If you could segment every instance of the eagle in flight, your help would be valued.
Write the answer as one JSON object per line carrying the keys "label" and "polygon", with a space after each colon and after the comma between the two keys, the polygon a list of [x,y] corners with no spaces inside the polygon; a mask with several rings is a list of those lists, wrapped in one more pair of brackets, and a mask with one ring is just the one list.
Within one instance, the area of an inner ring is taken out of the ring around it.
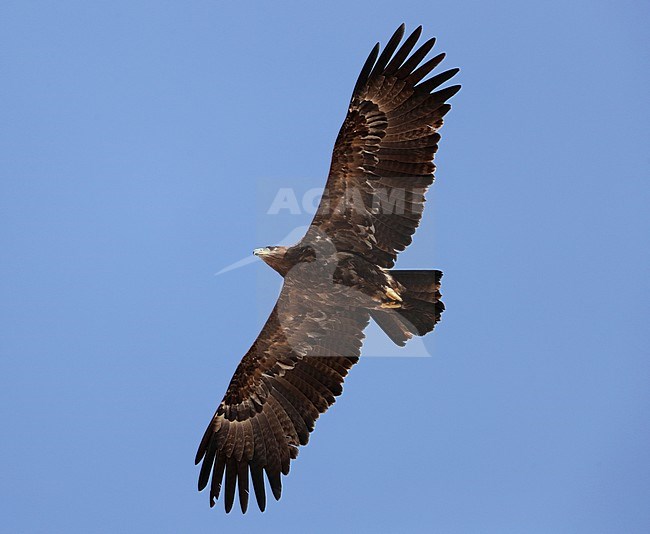
{"label": "eagle in flight", "polygon": [[423,28],[419,27],[401,44],[405,27],[401,25],[380,53],[379,43],[372,49],[356,82],[346,117],[335,142],[330,171],[320,204],[306,235],[293,247],[273,246],[255,250],[255,254],[283,277],[283,286],[275,306],[257,338],[238,366],[227,390],[200,443],[195,464],[201,463],[198,485],[200,491],[210,483],[210,506],[214,505],[223,489],[226,513],[231,510],[237,492],[242,512],[247,511],[250,480],[260,511],[266,507],[264,472],[275,500],[281,497],[281,475],[287,475],[300,445],[306,445],[317,418],[335,402],[348,371],[359,359],[365,328],[372,317],[393,342],[401,346],[414,335],[423,336],[434,328],[444,308],[439,291],[442,272],[435,270],[392,270],[397,254],[409,245],[422,216],[426,190],[434,182],[434,159],[445,114],[451,109],[446,101],[460,90],[459,84],[437,89],[459,72],[456,68],[426,78],[445,56],[441,53],[423,62],[433,47],[435,39],[427,40],[413,52]]}

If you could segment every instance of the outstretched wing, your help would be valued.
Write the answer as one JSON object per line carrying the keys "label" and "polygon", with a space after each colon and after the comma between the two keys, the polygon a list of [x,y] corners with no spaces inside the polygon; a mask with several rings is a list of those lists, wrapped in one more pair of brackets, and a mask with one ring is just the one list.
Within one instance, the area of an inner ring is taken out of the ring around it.
{"label": "outstretched wing", "polygon": [[199,477],[199,491],[206,487],[210,478],[210,506],[219,497],[225,473],[225,508],[228,513],[232,509],[237,485],[242,512],[247,510],[250,474],[259,508],[263,511],[266,503],[263,471],[267,477],[274,497],[279,500],[281,493],[281,474],[288,475],[291,460],[297,457],[299,445],[305,445],[319,415],[327,410],[342,391],[342,382],[351,366],[358,361],[364,331],[368,323],[368,311],[346,305],[331,292],[331,282],[321,290],[315,288],[312,282],[299,274],[291,276],[295,269],[287,277],[277,303],[262,331],[237,368],[225,396],[204,435],[196,456],[196,463],[203,461]]}
{"label": "outstretched wing", "polygon": [[379,56],[379,43],[374,47],[363,68],[355,86],[347,115],[335,143],[330,172],[319,208],[312,223],[313,231],[324,232],[339,250],[351,251],[382,267],[392,268],[398,253],[409,244],[421,218],[427,189],[435,179],[433,159],[438,146],[443,117],[452,107],[445,102],[460,89],[459,84],[432,92],[455,75],[459,69],[452,69],[422,81],[445,57],[441,53],[417,67],[433,47],[435,39],[428,40],[412,53],[423,28],[419,27],[397,48],[404,34],[403,24],[397,30]]}

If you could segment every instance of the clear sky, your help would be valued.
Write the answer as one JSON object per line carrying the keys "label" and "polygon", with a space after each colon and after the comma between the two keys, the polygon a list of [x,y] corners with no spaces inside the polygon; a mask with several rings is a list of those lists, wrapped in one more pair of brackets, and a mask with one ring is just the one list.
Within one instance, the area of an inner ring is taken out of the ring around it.
{"label": "clear sky", "polygon": [[[467,2],[395,1],[329,2],[113,1],[5,1],[0,8],[1,207],[0,322],[0,473],[1,531],[9,533],[221,532],[582,533],[650,533],[650,406],[648,216],[648,5],[644,2]],[[254,247],[277,243],[310,218],[307,212],[267,215],[275,191],[287,186],[302,195],[324,184],[332,146],[360,68],[374,42],[385,41],[403,20],[409,31],[420,23],[448,54],[444,66],[462,68],[457,78],[463,85],[443,128],[436,179],[421,229],[397,266],[442,268],[446,310],[442,322],[409,357],[372,358],[393,351],[379,332],[371,331],[365,359],[351,371],[343,396],[320,421],[285,481],[283,499],[260,512],[224,514],[221,502],[210,511],[207,494],[197,494],[193,459],[198,442],[240,359],[260,329],[280,287],[280,277],[259,261],[217,276],[220,269],[250,255]]]}

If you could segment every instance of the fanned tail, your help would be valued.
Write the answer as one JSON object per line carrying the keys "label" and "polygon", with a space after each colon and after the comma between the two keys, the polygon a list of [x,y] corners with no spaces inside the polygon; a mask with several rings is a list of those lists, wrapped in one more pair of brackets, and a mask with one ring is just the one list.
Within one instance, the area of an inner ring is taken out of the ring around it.
{"label": "fanned tail", "polygon": [[414,335],[422,336],[431,331],[439,320],[444,309],[444,305],[440,300],[440,281],[443,273],[438,270],[391,270],[389,274],[405,288],[401,295],[403,301],[401,307],[389,310],[372,310],[371,315],[377,323],[393,342],[400,346],[404,346],[407,340]]}

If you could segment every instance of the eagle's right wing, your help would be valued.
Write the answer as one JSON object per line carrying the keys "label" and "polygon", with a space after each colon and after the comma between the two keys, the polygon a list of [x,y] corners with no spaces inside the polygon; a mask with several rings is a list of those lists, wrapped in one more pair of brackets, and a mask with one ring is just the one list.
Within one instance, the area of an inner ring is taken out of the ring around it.
{"label": "eagle's right wing", "polygon": [[342,390],[342,383],[348,371],[358,358],[369,315],[366,310],[345,306],[327,290],[318,291],[306,286],[308,281],[299,275],[289,273],[275,307],[260,334],[237,368],[226,393],[203,437],[196,456],[196,463],[203,461],[199,477],[199,490],[205,488],[211,476],[210,505],[219,497],[225,472],[225,509],[231,511],[237,485],[242,512],[247,510],[249,487],[249,471],[259,508],[264,511],[266,501],[263,474],[265,470],[274,497],[279,500],[281,492],[281,474],[288,474],[291,459],[296,458],[299,445],[305,445],[320,413],[325,412]]}

